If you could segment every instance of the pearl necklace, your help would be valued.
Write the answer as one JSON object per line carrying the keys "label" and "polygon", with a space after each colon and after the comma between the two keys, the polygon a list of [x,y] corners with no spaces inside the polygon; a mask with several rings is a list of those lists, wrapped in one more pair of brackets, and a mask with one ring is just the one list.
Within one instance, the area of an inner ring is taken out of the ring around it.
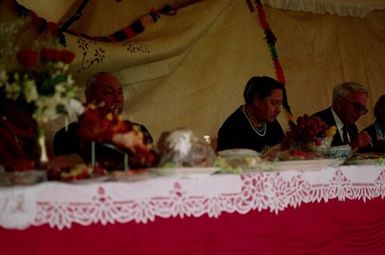
{"label": "pearl necklace", "polygon": [[256,128],[250,119],[246,108],[246,105],[243,105],[243,110],[247,120],[248,120],[249,123],[252,128],[257,135],[262,137],[266,135],[266,123],[263,124],[261,128]]}

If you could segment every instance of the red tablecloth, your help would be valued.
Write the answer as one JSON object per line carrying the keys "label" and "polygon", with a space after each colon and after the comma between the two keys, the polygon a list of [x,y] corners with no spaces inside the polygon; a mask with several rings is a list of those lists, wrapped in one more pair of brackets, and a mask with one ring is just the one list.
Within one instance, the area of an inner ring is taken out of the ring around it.
{"label": "red tablecloth", "polygon": [[163,254],[167,255],[226,254],[336,254],[340,255],[385,254],[385,166],[348,166],[310,171],[255,172],[242,175],[212,175],[199,178],[180,178],[175,176],[130,182],[106,182],[79,184],[49,183],[23,187],[0,188],[0,254],[34,254],[38,255],[53,254]]}
{"label": "red tablecloth", "polygon": [[376,254],[381,255],[385,254],[385,200],[378,198],[365,202],[356,200],[340,202],[335,199],[327,202],[304,204],[297,208],[290,207],[277,214],[265,210],[260,212],[252,211],[244,215],[236,213],[224,213],[217,219],[210,218],[206,215],[198,218],[192,217],[163,219],[157,217],[154,222],[144,223],[109,224],[105,225],[97,224],[86,226],[74,225],[69,229],[58,230],[47,225],[20,230],[12,230],[0,228],[0,254],[34,254],[38,255],[51,254],[94,254],[165,254],[169,255],[178,254],[259,254],[263,255],[272,254],[341,254],[351,255]]}

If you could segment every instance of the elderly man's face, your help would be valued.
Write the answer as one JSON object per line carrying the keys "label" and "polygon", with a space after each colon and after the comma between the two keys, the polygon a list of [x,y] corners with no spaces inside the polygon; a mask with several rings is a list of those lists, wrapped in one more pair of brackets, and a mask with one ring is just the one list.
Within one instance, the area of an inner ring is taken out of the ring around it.
{"label": "elderly man's face", "polygon": [[92,103],[97,105],[101,107],[101,110],[107,113],[112,112],[118,114],[122,113],[124,104],[123,90],[121,85],[118,79],[112,75],[108,74],[98,75],[95,86],[93,87],[92,91],[89,91],[90,98],[88,103]]}
{"label": "elderly man's face", "polygon": [[351,92],[346,96],[337,98],[335,102],[335,110],[341,120],[346,124],[353,124],[358,121],[360,117],[368,112],[367,107],[367,96],[365,93],[359,92]]}

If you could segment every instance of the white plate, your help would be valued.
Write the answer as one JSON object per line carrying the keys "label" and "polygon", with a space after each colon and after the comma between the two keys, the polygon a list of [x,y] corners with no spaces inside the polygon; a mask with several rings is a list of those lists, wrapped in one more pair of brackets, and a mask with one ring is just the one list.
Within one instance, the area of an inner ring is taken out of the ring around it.
{"label": "white plate", "polygon": [[298,160],[280,161],[272,162],[273,168],[273,170],[281,171],[290,170],[297,170],[302,171],[300,170],[312,171],[321,170],[327,167],[332,166],[337,166],[339,162],[335,159],[319,159],[315,160]]}
{"label": "white plate", "polygon": [[256,151],[249,149],[244,149],[238,148],[240,149],[232,149],[222,150],[217,152],[219,156],[226,157],[251,157],[258,156],[261,154]]}
{"label": "white plate", "polygon": [[170,176],[189,177],[199,177],[208,176],[219,170],[219,168],[215,167],[176,167],[174,168],[152,168],[151,171],[152,171],[158,175],[165,176]]}

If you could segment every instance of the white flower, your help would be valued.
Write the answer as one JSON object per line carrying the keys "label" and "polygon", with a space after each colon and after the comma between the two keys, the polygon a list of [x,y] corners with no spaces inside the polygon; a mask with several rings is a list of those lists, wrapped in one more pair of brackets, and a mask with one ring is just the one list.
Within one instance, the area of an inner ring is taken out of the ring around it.
{"label": "white flower", "polygon": [[35,81],[33,80],[26,80],[24,86],[24,95],[27,102],[29,103],[38,99],[39,96],[37,91]]}
{"label": "white flower", "polygon": [[68,86],[72,86],[74,84],[74,80],[72,79],[72,75],[68,75],[67,80],[67,84]]}
{"label": "white flower", "polygon": [[67,109],[68,116],[71,121],[77,120],[77,117],[84,113],[85,109],[85,108],[81,102],[77,100],[73,99],[71,99],[66,106],[66,111]]}
{"label": "white flower", "polygon": [[5,89],[7,97],[15,101],[19,97],[21,89],[17,81],[16,81],[12,83],[7,83]]}
{"label": "white flower", "polygon": [[4,86],[8,79],[8,76],[6,70],[0,70],[0,87]]}
{"label": "white flower", "polygon": [[57,84],[55,87],[55,92],[60,93],[66,92],[65,91],[65,84],[63,83],[59,83],[61,84]]}

